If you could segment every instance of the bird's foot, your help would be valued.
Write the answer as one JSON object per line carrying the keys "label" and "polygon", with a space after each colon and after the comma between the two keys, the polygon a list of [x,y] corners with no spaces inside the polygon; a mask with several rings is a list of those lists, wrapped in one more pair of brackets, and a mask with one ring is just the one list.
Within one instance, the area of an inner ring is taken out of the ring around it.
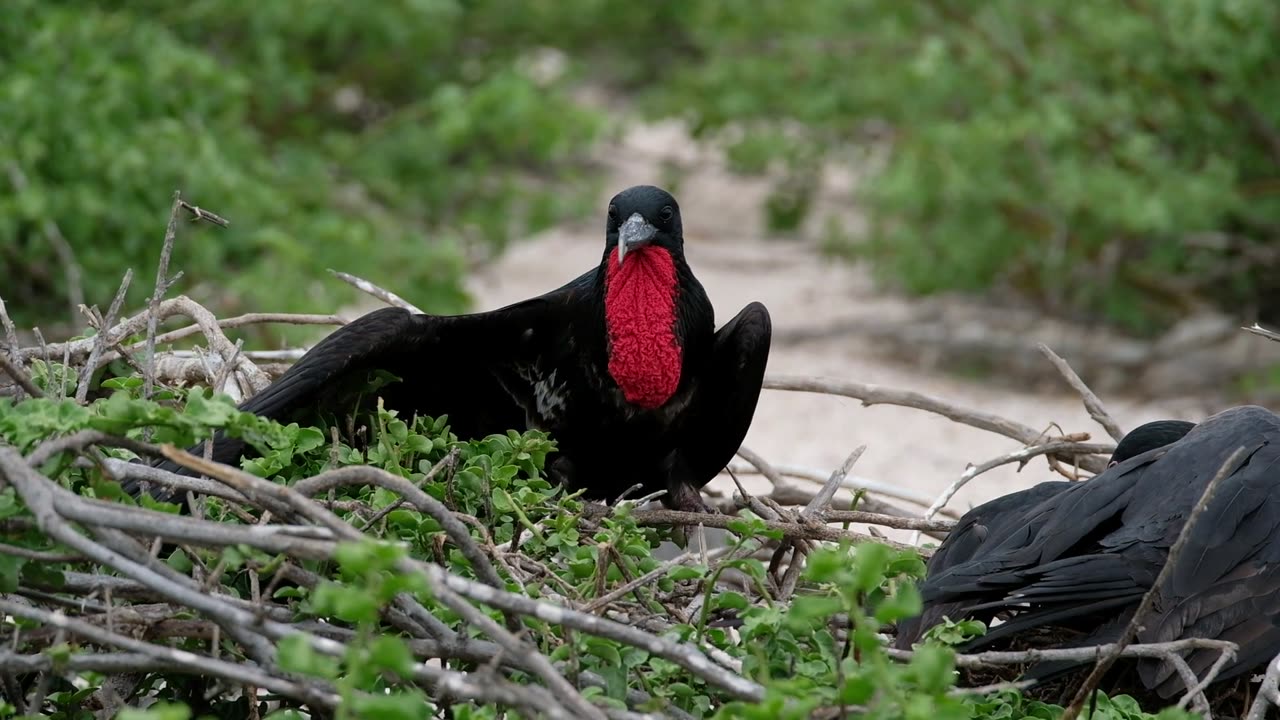
{"label": "bird's foot", "polygon": [[678,482],[672,484],[668,489],[668,493],[663,497],[664,503],[671,509],[679,511],[712,514],[718,514],[716,510],[705,502],[699,490],[684,482]]}

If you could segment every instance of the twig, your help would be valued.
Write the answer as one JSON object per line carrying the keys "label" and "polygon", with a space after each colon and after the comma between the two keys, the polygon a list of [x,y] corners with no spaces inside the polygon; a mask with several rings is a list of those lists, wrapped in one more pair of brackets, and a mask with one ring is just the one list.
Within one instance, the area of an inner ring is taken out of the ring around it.
{"label": "twig", "polygon": [[29,396],[36,398],[44,397],[44,392],[39,389],[34,383],[28,374],[5,354],[0,352],[0,369],[4,370]]}
{"label": "twig", "polygon": [[[1224,651],[1237,651],[1237,644],[1228,641],[1200,638],[1188,638],[1171,642],[1131,644],[1122,646],[1118,643],[1070,648],[1050,648],[1015,651],[992,651],[954,655],[957,668],[980,668],[1057,661],[1079,662],[1092,660],[1104,653],[1119,652],[1119,657],[1163,659],[1172,653],[1201,649]],[[911,660],[915,651],[886,648],[887,655],[896,660],[906,662]]]}
{"label": "twig", "polygon": [[182,207],[180,192],[175,190],[170,214],[165,233],[158,265],[154,291],[149,302],[147,316],[146,355],[146,371],[144,375],[144,397],[148,399],[152,396],[154,384],[155,346],[155,339],[158,320],[158,307],[161,300],[171,286],[171,281],[168,275],[168,269],[176,236],[178,214]]}
{"label": "twig", "polygon": [[1122,650],[1137,635],[1146,614],[1155,600],[1155,596],[1176,564],[1194,528],[1205,509],[1212,501],[1219,487],[1227,476],[1237,468],[1239,463],[1246,455],[1246,448],[1241,446],[1230,455],[1206,486],[1198,502],[1194,505],[1169,552],[1160,572],[1142,599],[1129,622],[1112,649],[1100,658],[1077,692],[1064,712],[1062,720],[1075,720],[1104,675],[1120,656]]}
{"label": "twig", "polygon": [[[344,325],[347,321],[336,315],[299,314],[287,313],[248,313],[224,319],[214,319],[215,325],[223,330],[258,324],[276,323],[305,325],[309,324]],[[93,337],[62,343],[56,343],[43,347],[23,348],[20,357],[27,359],[44,355],[50,351],[65,352],[77,358],[88,353],[92,349]],[[149,313],[144,311],[119,322],[112,330],[112,336],[123,338],[145,331],[149,318]],[[157,344],[168,343],[202,333],[203,329],[198,323],[158,335],[155,339]],[[171,300],[162,302],[157,313],[160,320],[183,314],[188,305]],[[145,339],[125,347],[129,350],[145,349]],[[296,351],[274,351],[283,353],[282,359],[296,359],[293,355]],[[104,356],[100,362],[115,359],[109,354]]]}
{"label": "twig", "polygon": [[389,305],[407,310],[414,313],[425,314],[422,310],[396,294],[369,281],[344,272],[329,269],[330,273],[360,290],[380,300]]}
{"label": "twig", "polygon": [[110,305],[106,316],[97,324],[93,347],[81,372],[75,395],[76,402],[83,404],[86,400],[91,379],[96,368],[97,360],[106,345],[113,342],[110,335],[110,329],[115,322],[133,277],[133,272],[131,268],[126,270],[117,292]]}
{"label": "twig", "polygon": [[738,699],[758,701],[764,697],[764,689],[753,681],[731,673],[711,661],[707,656],[690,646],[653,635],[633,627],[516,594],[497,590],[487,585],[447,573],[436,564],[418,563],[432,582],[442,584],[463,596],[499,609],[518,613],[633,646],[681,666],[710,684],[727,692]]}
{"label": "twig", "polygon": [[1249,327],[1241,327],[1245,331],[1272,341],[1280,342],[1280,333],[1264,328],[1257,323],[1255,323]]}
{"label": "twig", "polygon": [[828,523],[858,523],[881,526],[895,529],[934,532],[948,532],[955,527],[955,521],[947,520],[926,520],[915,518],[908,518],[862,511],[851,511],[827,510],[822,515],[822,519]]}
{"label": "twig", "polygon": [[19,353],[19,343],[15,325],[8,314],[3,297],[0,297],[0,324],[3,328],[5,335],[8,351],[12,356],[15,361],[20,361],[21,357]]}
{"label": "twig", "polygon": [[570,707],[575,715],[592,720],[603,720],[604,712],[592,705],[555,669],[550,661],[539,652],[528,646],[500,625],[468,603],[450,589],[437,584],[434,590],[437,597],[447,606],[459,614],[465,621],[491,637],[509,653],[524,660],[529,666],[531,672],[539,676],[555,694],[556,699]]}
{"label": "twig", "polygon": [[1203,692],[1220,674],[1227,664],[1235,659],[1236,651],[1229,649],[1223,649],[1218,658],[1199,681],[1189,685],[1188,689],[1179,702],[1177,707],[1181,709],[1186,707],[1188,703],[1197,698],[1207,707],[1209,703]]}
{"label": "twig", "polygon": [[1091,418],[1098,422],[1117,443],[1123,439],[1124,433],[1112,416],[1108,413],[1100,400],[1075,372],[1066,361],[1044,343],[1038,343],[1037,348],[1055,367],[1068,383],[1081,397],[1085,407]]}
{"label": "twig", "polygon": [[865,451],[867,446],[864,444],[855,449],[836,470],[832,472],[828,480],[821,490],[806,506],[799,514],[802,519],[818,517],[828,508],[836,492],[841,486],[854,465]]}
{"label": "twig", "polygon": [[191,214],[193,222],[205,221],[223,228],[229,227],[230,223],[226,218],[179,199],[181,206]]}
{"label": "twig", "polygon": [[[841,487],[849,490],[870,492],[913,503],[926,507],[932,502],[933,498],[917,491],[883,482],[855,476],[842,481]],[[830,472],[791,464],[773,463],[770,467],[776,475],[805,480],[823,485],[830,477]],[[730,471],[740,474],[762,474],[754,465],[729,464]]]}
{"label": "twig", "polygon": [[[913,408],[940,415],[957,422],[1015,439],[1027,445],[1039,443],[1044,433],[1022,424],[990,413],[962,407],[921,393],[867,384],[816,377],[766,375],[763,388],[834,395],[860,400],[864,406],[887,404]],[[1106,463],[1102,458],[1084,457],[1079,459],[1080,467],[1095,473],[1104,471]]]}
{"label": "twig", "polygon": [[[786,539],[817,540],[836,542],[844,541],[857,542],[878,542],[899,549],[906,549],[923,552],[921,549],[893,541],[874,538],[867,535],[851,531],[847,531],[823,525],[802,524],[789,522],[762,520],[768,529],[782,532]],[[741,518],[700,513],[661,509],[657,510],[639,510],[632,513],[636,523],[642,526],[691,526],[702,525],[713,528],[727,529]]]}
{"label": "twig", "polygon": [[[976,465],[970,464],[958,478],[946,487],[928,508],[923,516],[926,520],[932,518],[947,505],[957,492],[973,479],[997,467],[1016,462],[1024,463],[1028,460],[1039,455],[1053,454],[1066,451],[1095,453],[1114,450],[1114,446],[1094,445],[1086,445],[1072,441],[1059,440],[1023,448]],[[912,544],[918,543],[918,536],[912,539]]]}
{"label": "twig", "polygon": [[1257,695],[1249,709],[1246,720],[1266,720],[1268,705],[1280,707],[1280,693],[1278,689],[1280,685],[1280,655],[1277,655],[1268,663],[1264,678]]}
{"label": "twig", "polygon": [[99,644],[119,648],[163,662],[168,667],[177,667],[243,683],[253,683],[277,693],[328,708],[335,708],[340,701],[338,694],[332,691],[320,692],[310,684],[300,684],[278,678],[247,666],[198,655],[189,651],[148,643],[100,628],[90,623],[70,618],[60,612],[50,612],[0,598],[0,612],[37,621],[62,629]]}

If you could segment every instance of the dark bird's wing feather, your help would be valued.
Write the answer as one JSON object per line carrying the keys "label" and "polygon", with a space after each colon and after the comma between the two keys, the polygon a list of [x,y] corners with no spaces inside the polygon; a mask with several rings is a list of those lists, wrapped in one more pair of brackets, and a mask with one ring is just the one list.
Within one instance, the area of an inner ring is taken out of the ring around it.
{"label": "dark bird's wing feather", "polygon": [[750,303],[715,334],[708,363],[705,367],[676,442],[676,464],[668,490],[673,496],[679,494],[691,502],[697,498],[697,491],[723,470],[740,447],[752,421],[761,389],[771,343],[771,320],[767,310],[761,303]]}
{"label": "dark bird's wing feather", "polygon": [[[1280,417],[1263,408],[1248,406],[1230,409],[1203,422],[1174,445],[1126,461],[1082,485],[1068,489],[1040,506],[1053,516],[1023,538],[1014,536],[997,546],[984,545],[972,559],[923,584],[926,601],[958,603],[960,614],[1011,610],[1014,617],[963,649],[976,649],[1031,628],[1049,625],[1075,627],[1086,635],[1071,645],[1113,641],[1125,624],[1115,620],[1130,613],[1153,584],[1205,487],[1237,448],[1245,449],[1245,460],[1226,476],[1215,498],[1187,537],[1187,544],[1158,593],[1152,613],[1144,619],[1139,641],[1156,642],[1191,637],[1228,639],[1241,644],[1240,658],[1225,669],[1223,679],[1246,671],[1280,651],[1280,494],[1273,487],[1280,469]],[[1141,661],[1138,673],[1144,684],[1168,698],[1183,688],[1181,678],[1164,661]],[[1204,671],[1217,657],[1216,651],[1199,650],[1186,656],[1191,667]],[[1034,667],[1027,676],[1038,680],[1072,666],[1068,662]]]}
{"label": "dark bird's wing feather", "polygon": [[[282,422],[311,418],[318,407],[339,415],[356,410],[352,404],[372,371],[385,371],[399,378],[392,391],[385,393],[387,408],[438,416],[448,413],[452,429],[462,437],[477,436],[526,426],[526,409],[535,402],[530,375],[550,353],[565,353],[564,336],[573,332],[573,301],[592,286],[594,270],[549,293],[490,312],[456,316],[434,316],[415,313],[399,308],[383,308],[366,314],[328,335],[266,389],[242,403],[239,409]],[[214,439],[214,460],[235,465],[245,449],[244,443],[220,433]],[[126,481],[124,489],[135,495],[139,483]],[[160,467],[176,472],[181,468],[166,461]]]}

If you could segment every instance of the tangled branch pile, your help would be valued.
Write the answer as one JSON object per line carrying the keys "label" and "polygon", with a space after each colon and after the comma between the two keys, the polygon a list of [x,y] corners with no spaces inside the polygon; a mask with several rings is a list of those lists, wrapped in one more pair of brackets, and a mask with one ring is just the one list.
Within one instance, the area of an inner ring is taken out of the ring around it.
{"label": "tangled branch pile", "polygon": [[[862,449],[811,489],[744,447],[740,456],[774,486],[768,495],[720,498],[720,516],[647,509],[643,500],[593,506],[547,481],[541,469],[554,440],[534,431],[466,440],[450,435],[446,418],[403,418],[380,408],[371,438],[346,437],[339,429],[281,425],[235,409],[235,401],[264,387],[281,366],[257,362],[223,331],[260,322],[340,324],[337,317],[255,314],[221,320],[189,298],[162,299],[172,283],[167,266],[179,217],[217,218],[176,198],[154,293],[147,309],[119,320],[124,287],[105,315],[87,308],[92,336],[25,347],[0,303],[7,344],[0,351],[0,492],[0,614],[5,620],[0,652],[0,717],[16,714],[69,718],[114,716],[123,707],[150,709],[132,717],[498,717],[507,713],[558,718],[651,717],[981,717],[1056,711],[1021,695],[1016,684],[958,689],[955,667],[1015,665],[1053,652],[957,656],[945,645],[951,625],[911,654],[886,651],[883,633],[921,608],[912,580],[923,574],[922,549],[888,539],[877,526],[942,537],[952,522],[935,519],[959,486],[993,467],[1045,455],[1063,475],[1101,468],[1112,445],[1087,444],[1087,433],[1052,437],[1018,423],[906,391],[802,378],[771,378],[766,386],[913,406],[1009,436],[1025,447],[971,468],[925,511],[908,510],[847,478]],[[217,464],[182,451],[217,430],[245,439],[259,454],[239,467]],[[185,506],[128,498],[117,484],[128,477],[186,490]],[[1117,438],[1120,430],[1063,363],[1094,416]],[[1130,699],[1099,697],[1098,710],[1129,718],[1138,712]],[[191,337],[205,338],[204,351],[153,350]],[[691,550],[661,561],[654,549],[673,538]],[[150,466],[164,457],[196,472],[180,476]],[[727,542],[712,550],[705,528],[727,529]],[[848,509],[835,507],[841,488],[857,490]],[[195,324],[162,332],[162,323],[180,315]],[[1169,652],[1169,648],[1133,646],[1125,654]]]}

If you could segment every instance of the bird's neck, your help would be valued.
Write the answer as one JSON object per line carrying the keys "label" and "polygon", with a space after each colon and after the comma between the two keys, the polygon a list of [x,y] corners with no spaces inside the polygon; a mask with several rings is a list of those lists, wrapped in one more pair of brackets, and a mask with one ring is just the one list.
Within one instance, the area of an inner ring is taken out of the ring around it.
{"label": "bird's neck", "polygon": [[627,402],[648,409],[661,407],[677,390],[682,372],[682,348],[677,333],[677,299],[680,291],[676,263],[670,252],[661,247],[647,246],[628,253],[625,262],[619,266],[616,248],[606,257],[604,311],[608,342],[608,371],[621,390]]}

